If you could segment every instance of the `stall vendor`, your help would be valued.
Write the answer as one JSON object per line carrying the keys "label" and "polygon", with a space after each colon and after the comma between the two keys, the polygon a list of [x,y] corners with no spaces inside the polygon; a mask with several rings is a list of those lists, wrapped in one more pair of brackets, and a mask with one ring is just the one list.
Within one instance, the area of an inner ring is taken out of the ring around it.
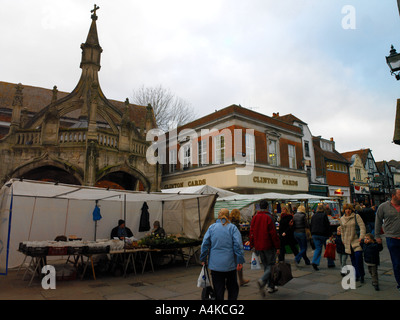
{"label": "stall vendor", "polygon": [[152,233],[154,236],[158,236],[157,235],[161,238],[165,238],[166,234],[164,229],[160,226],[160,222],[159,221],[155,221],[153,225],[154,227],[153,231],[152,229]]}
{"label": "stall vendor", "polygon": [[132,237],[133,235],[132,231],[127,227],[125,225],[125,221],[123,220],[119,220],[118,222],[118,226],[114,227],[111,232],[111,239],[117,238],[121,240],[123,240],[127,237]]}

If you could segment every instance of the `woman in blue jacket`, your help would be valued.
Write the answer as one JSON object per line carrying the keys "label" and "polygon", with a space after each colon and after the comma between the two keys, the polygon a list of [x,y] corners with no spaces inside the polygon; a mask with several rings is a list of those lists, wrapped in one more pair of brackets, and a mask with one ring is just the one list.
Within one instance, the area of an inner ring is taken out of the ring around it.
{"label": "woman in blue jacket", "polygon": [[241,234],[235,225],[231,224],[229,220],[229,209],[221,209],[216,222],[209,227],[203,239],[201,249],[200,260],[204,266],[208,262],[208,267],[211,271],[212,282],[216,296],[216,300],[224,300],[225,286],[228,293],[228,300],[236,300],[239,292],[239,287],[237,279],[237,269],[241,269],[245,261]]}

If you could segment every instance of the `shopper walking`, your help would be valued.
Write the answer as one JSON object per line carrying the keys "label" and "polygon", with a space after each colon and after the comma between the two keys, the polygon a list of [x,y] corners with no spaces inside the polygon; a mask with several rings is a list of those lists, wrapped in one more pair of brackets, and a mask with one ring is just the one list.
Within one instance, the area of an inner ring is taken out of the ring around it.
{"label": "shopper walking", "polygon": [[[240,233],[240,220],[241,222],[240,210],[236,209],[232,209],[230,213],[229,218],[232,224],[236,226]],[[239,285],[242,286],[250,282],[249,281],[248,279],[244,279],[243,272],[243,268],[239,269],[241,270],[237,270],[238,274],[239,281]]]}
{"label": "shopper walking", "polygon": [[294,214],[293,219],[294,238],[295,238],[299,245],[300,250],[295,257],[295,264],[299,264],[302,257],[306,265],[310,265],[310,261],[307,255],[307,229],[309,232],[309,227],[308,220],[306,214],[306,210],[304,206],[299,206],[296,213]]}
{"label": "shopper walking", "polygon": [[382,243],[382,232],[383,220],[384,222],[384,228],[386,239],[387,247],[389,251],[391,257],[393,268],[395,278],[397,283],[397,287],[400,292],[400,221],[399,217],[400,213],[400,189],[395,189],[391,191],[391,199],[386,202],[382,203],[378,208],[376,215],[375,226],[375,236],[377,243]]}
{"label": "shopper walking", "polygon": [[211,276],[216,296],[216,300],[224,300],[225,288],[228,290],[228,300],[237,300],[239,289],[237,278],[237,269],[241,269],[245,261],[242,240],[239,230],[232,224],[228,218],[229,214],[229,209],[221,209],[216,222],[209,227],[203,239],[201,249],[200,260],[204,266],[208,262],[208,267],[211,271]]}
{"label": "shopper walking", "polygon": [[298,244],[294,236],[293,220],[293,216],[290,212],[288,207],[285,205],[281,207],[282,211],[279,223],[279,229],[280,249],[279,258],[278,256],[279,261],[285,261],[286,247],[287,246],[291,249],[292,253],[296,256],[299,252],[297,246]]}
{"label": "shopper walking", "polygon": [[356,279],[357,281],[361,280],[361,283],[364,283],[364,277],[365,275],[363,259],[363,252],[360,243],[362,238],[363,239],[366,233],[366,229],[364,223],[362,219],[359,215],[354,212],[354,207],[350,204],[345,204],[343,207],[344,211],[344,215],[340,218],[341,234],[343,243],[345,247],[345,252],[350,255],[351,261],[356,273]]}
{"label": "shopper walking", "polygon": [[260,258],[264,268],[264,273],[261,278],[257,282],[261,293],[264,297],[266,285],[269,293],[274,293],[277,289],[271,277],[271,268],[275,263],[277,254],[279,254],[280,244],[279,238],[277,234],[275,225],[268,211],[268,203],[265,199],[260,202],[260,209],[253,218],[251,222],[249,238],[251,247]]}
{"label": "shopper walking", "polygon": [[[315,245],[315,249],[312,261],[312,265],[315,271],[319,270],[318,266],[320,265],[320,261],[322,253],[322,247],[326,245],[326,241],[330,236],[330,225],[329,220],[324,210],[323,205],[318,205],[316,212],[311,219],[311,232],[313,241]],[[328,267],[334,266],[334,261],[328,258]]]}

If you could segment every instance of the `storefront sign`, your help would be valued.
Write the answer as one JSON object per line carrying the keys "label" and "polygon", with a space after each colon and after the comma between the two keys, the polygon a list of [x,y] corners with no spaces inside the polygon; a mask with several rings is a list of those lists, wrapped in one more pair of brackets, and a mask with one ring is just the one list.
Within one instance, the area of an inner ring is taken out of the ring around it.
{"label": "storefront sign", "polygon": [[[188,181],[187,184],[188,187],[204,185],[208,184],[207,183],[206,179],[199,179],[201,180],[196,180]],[[167,184],[163,186],[163,189],[165,189],[180,188],[185,187],[185,182],[177,182],[175,183]]]}
{"label": "storefront sign", "polygon": [[254,183],[271,184],[278,184],[278,179],[274,178],[271,178],[263,177],[256,176],[252,178]]}
{"label": "storefront sign", "polygon": [[[278,184],[278,179],[276,178],[272,178],[256,176],[252,178],[254,183],[267,184]],[[282,181],[282,185],[287,186],[298,186],[298,181],[294,180],[283,179]]]}

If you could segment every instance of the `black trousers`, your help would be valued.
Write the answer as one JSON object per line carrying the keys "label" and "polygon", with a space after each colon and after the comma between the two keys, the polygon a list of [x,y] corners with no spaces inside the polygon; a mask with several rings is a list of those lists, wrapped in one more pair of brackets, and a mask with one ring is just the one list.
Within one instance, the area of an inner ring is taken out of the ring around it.
{"label": "black trousers", "polygon": [[237,279],[237,271],[235,270],[226,272],[222,272],[216,271],[211,270],[211,274],[212,280],[213,285],[216,296],[216,300],[224,300],[225,287],[228,292],[228,300],[237,300],[239,291],[239,287]]}

